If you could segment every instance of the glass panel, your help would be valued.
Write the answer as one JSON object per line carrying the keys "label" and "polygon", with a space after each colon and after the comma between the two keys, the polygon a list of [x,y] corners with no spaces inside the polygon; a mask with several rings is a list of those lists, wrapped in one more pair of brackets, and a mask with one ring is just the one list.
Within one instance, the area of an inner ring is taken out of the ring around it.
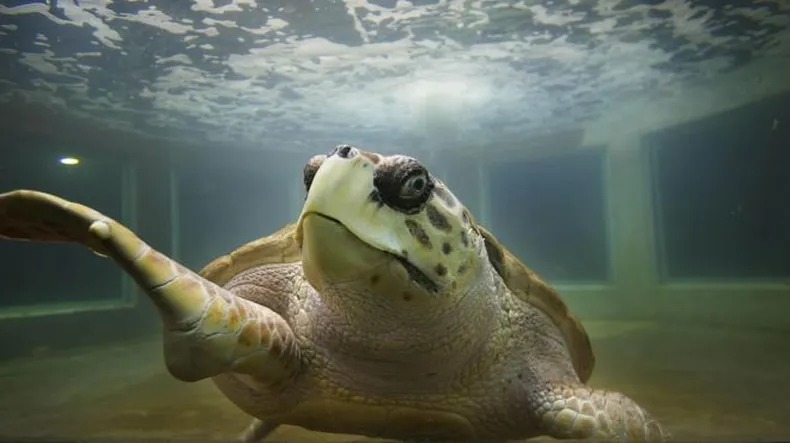
{"label": "glass panel", "polygon": [[480,202],[478,197],[480,193],[478,177],[478,162],[474,162],[469,160],[459,160],[455,161],[449,159],[444,161],[449,165],[445,169],[439,171],[439,179],[443,181],[463,204],[473,215],[478,221],[481,213]]}
{"label": "glass panel", "polygon": [[548,158],[530,161],[501,163],[492,168],[490,180],[490,204],[492,220],[497,237],[515,254],[529,266],[549,280],[556,281],[602,281],[608,279],[608,258],[603,177],[604,165],[604,151],[600,149],[585,149]]}
{"label": "glass panel", "polygon": [[[0,307],[69,303],[93,300],[122,299],[122,272],[112,261],[95,255],[84,247],[72,244],[49,244],[3,241],[0,245],[0,295]],[[94,208],[117,220],[121,220],[123,203],[123,165],[121,159],[109,152],[101,156],[102,149],[95,149],[88,155],[82,153],[68,152],[81,161],[76,165],[65,165],[59,162],[64,154],[53,150],[9,149],[0,152],[0,192],[23,188],[45,191]]]}
{"label": "glass panel", "polygon": [[662,132],[654,137],[653,162],[656,191],[657,221],[661,242],[661,259],[664,278],[699,278],[710,279],[759,278],[767,279],[790,276],[790,175],[788,169],[790,154],[787,143],[790,138],[790,126],[777,123],[790,120],[790,103],[785,97],[784,102],[756,105],[690,125]]}
{"label": "glass panel", "polygon": [[192,269],[198,270],[215,258],[228,253],[245,243],[270,234],[296,219],[297,215],[290,210],[295,206],[291,200],[298,194],[291,188],[300,184],[301,169],[288,170],[291,174],[288,180],[279,179],[279,171],[253,170],[237,166],[194,162],[179,168],[178,177],[179,260]]}

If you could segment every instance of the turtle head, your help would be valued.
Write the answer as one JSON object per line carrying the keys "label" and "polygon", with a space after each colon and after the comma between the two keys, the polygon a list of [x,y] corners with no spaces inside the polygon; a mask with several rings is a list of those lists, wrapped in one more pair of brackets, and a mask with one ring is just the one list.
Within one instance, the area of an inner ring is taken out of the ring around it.
{"label": "turtle head", "polygon": [[328,285],[351,284],[370,286],[377,282],[388,286],[380,288],[382,292],[421,294],[430,296],[464,291],[478,275],[485,255],[484,242],[467,210],[443,183],[431,175],[421,163],[413,158],[401,155],[386,156],[362,151],[347,145],[340,145],[330,155],[313,157],[305,168],[304,178],[307,195],[298,223],[296,237],[302,248],[303,265],[307,279],[320,290]]}

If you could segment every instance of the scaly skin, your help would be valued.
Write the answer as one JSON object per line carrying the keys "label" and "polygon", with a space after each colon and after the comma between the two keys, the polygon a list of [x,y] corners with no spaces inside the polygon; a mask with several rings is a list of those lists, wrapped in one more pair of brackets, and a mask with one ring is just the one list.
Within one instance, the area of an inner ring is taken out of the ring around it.
{"label": "scaly skin", "polygon": [[591,438],[621,441],[663,441],[667,436],[658,422],[651,418],[649,414],[631,399],[620,393],[594,390],[584,386],[562,385],[548,386],[536,392],[533,402],[535,413],[540,419],[541,428],[548,434],[556,438],[569,438],[580,439]]}
{"label": "scaly skin", "polygon": [[300,363],[299,350],[291,329],[284,319],[267,308],[238,297],[206,280],[150,247],[122,225],[95,210],[40,192],[20,190],[0,195],[0,236],[9,239],[72,242],[81,243],[100,254],[110,256],[131,275],[159,309],[165,326],[164,342],[166,363],[173,376],[184,381],[195,381],[231,370],[274,383],[287,379],[298,371]]}
{"label": "scaly skin", "polygon": [[[488,280],[482,277],[458,303],[430,314],[429,324],[409,324],[420,317],[410,315],[408,309],[430,309],[401,300],[383,300],[374,293],[333,290],[319,296],[305,283],[297,265],[255,268],[239,275],[227,286],[236,294],[272,307],[289,321],[305,353],[305,365],[295,394],[268,393],[255,403],[242,408],[252,415],[276,417],[274,421],[256,421],[245,432],[244,441],[256,441],[280,424],[291,424],[319,431],[357,433],[388,438],[435,438],[447,441],[520,439],[545,434],[560,438],[594,438],[612,441],[661,441],[660,427],[641,408],[620,394],[589,390],[579,382],[562,342],[544,332],[552,327],[551,321],[539,311],[508,294],[502,287],[501,297],[490,297]],[[283,286],[274,282],[282,272],[288,281],[301,282],[293,297],[283,300],[276,292],[256,291],[252,288]],[[592,408],[593,422],[564,420],[573,407],[588,415]],[[225,394],[242,407],[245,396],[231,391]],[[566,409],[554,422],[551,407]],[[550,397],[545,391],[551,387],[563,388]],[[498,317],[497,312],[510,312],[506,320]],[[493,279],[493,268],[483,270]],[[427,425],[414,424],[420,417]],[[590,398],[587,406],[579,399]],[[567,404],[555,403],[566,398]]]}

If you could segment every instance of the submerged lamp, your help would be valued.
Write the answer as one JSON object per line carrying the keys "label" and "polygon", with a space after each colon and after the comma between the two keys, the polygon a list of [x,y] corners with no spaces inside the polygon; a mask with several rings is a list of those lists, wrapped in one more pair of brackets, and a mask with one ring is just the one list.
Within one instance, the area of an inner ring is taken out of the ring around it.
{"label": "submerged lamp", "polygon": [[71,166],[79,165],[80,161],[78,158],[73,157],[64,157],[59,159],[59,162],[64,165]]}

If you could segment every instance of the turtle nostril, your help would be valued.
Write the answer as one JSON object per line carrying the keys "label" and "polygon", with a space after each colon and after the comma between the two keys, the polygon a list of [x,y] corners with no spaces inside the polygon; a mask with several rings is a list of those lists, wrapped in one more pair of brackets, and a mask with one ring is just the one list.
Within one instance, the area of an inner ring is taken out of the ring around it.
{"label": "turtle nostril", "polygon": [[352,147],[348,145],[341,145],[336,148],[336,152],[338,156],[342,158],[347,159],[353,158],[356,154],[356,150]]}

